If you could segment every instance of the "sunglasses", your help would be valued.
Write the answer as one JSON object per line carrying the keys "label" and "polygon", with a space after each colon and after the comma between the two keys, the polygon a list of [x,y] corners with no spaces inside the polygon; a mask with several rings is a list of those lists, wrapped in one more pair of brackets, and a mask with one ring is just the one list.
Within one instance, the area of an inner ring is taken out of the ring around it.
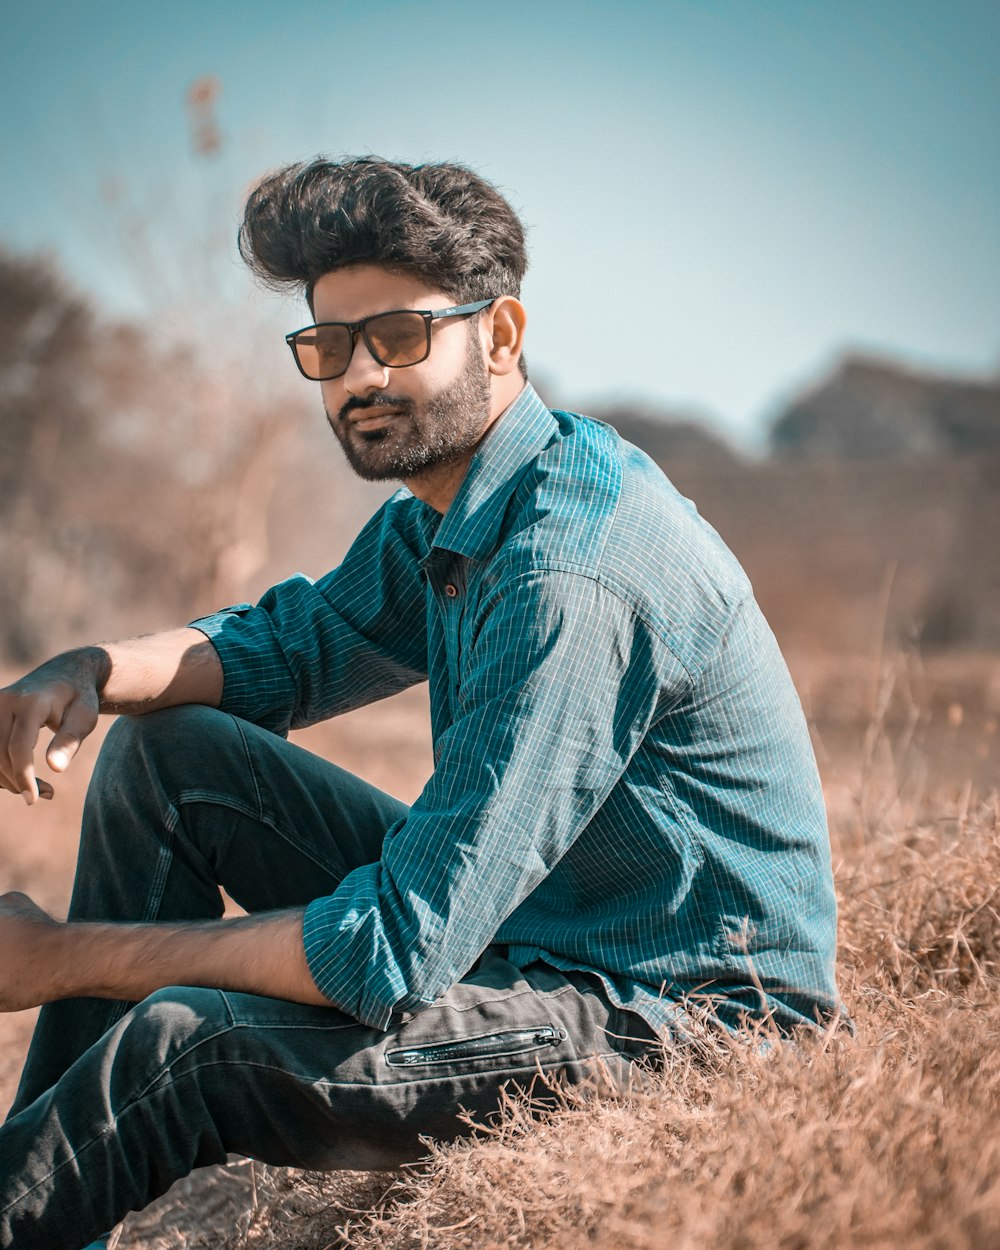
{"label": "sunglasses", "polygon": [[362,337],[369,352],[379,365],[395,368],[409,367],[425,360],[430,354],[432,322],[439,319],[468,316],[489,306],[494,299],[436,310],[397,310],[376,314],[353,323],[327,322],[310,325],[285,336],[300,372],[308,379],[320,381],[333,379],[343,375],[349,367],[358,335]]}

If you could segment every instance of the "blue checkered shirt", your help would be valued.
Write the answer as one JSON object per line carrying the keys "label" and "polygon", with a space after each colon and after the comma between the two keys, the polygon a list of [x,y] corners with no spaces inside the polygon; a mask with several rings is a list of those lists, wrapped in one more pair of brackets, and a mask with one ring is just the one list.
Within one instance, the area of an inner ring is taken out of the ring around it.
{"label": "blue checkered shirt", "polygon": [[305,952],[316,985],[338,1007],[377,1029],[432,1002],[469,970],[487,946],[500,943],[517,967],[537,961],[599,975],[612,999],[660,1029],[682,1029],[686,999],[708,1005],[727,1028],[768,1012],[783,1029],[823,1019],[835,1010],[835,905],[823,800],[804,718],[783,660],[741,568],[714,531],[646,456],[601,422],[545,407],[528,385],[485,439],[445,517],[401,489],[369,521],[338,568],[316,582],[298,575],[270,589],[255,608],[243,605],[195,622],[212,640],[224,664],[224,709],[282,734],[381,698],[426,679],[430,684],[435,771],[407,816],[387,832],[381,861],[351,871],[332,895],[314,900],[304,915]]}

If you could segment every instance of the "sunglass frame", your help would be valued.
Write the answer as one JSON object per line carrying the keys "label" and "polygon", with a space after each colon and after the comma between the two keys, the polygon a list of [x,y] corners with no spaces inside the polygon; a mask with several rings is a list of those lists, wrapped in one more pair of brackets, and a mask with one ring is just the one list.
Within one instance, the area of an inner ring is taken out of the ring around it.
{"label": "sunglass frame", "polygon": [[[296,365],[302,376],[312,381],[332,380],[342,376],[348,371],[359,333],[374,360],[384,368],[406,368],[421,363],[429,357],[431,344],[431,323],[435,320],[459,316],[468,316],[489,306],[498,297],[492,297],[481,301],[436,310],[396,309],[376,313],[352,323],[344,322],[321,322],[303,327],[286,335],[285,340],[291,351]],[[418,359],[402,365],[393,365],[382,360],[368,335],[367,327],[369,323],[380,318],[396,315],[401,313],[417,315],[424,321],[426,342],[424,352]],[[348,330],[352,339],[351,351],[343,370],[318,377],[306,371],[300,359],[296,342],[298,336],[325,327],[340,327]]]}

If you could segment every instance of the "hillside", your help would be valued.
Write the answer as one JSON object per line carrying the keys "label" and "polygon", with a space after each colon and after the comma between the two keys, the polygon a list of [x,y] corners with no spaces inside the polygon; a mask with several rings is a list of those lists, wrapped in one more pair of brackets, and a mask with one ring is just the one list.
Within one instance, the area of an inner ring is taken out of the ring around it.
{"label": "hillside", "polygon": [[828,377],[802,390],[777,416],[770,432],[771,456],[759,461],[743,457],[707,429],[650,407],[618,406],[593,411],[654,457],[684,494],[692,498],[745,565],[769,621],[786,649],[859,655],[870,651],[884,629],[890,640],[933,650],[960,648],[1000,650],[1000,481],[1000,383],[980,383],[920,373],[892,361],[857,356],[845,358]]}
{"label": "hillside", "polygon": [[770,442],[776,456],[794,460],[831,457],[853,461],[891,458],[936,459],[971,455],[1000,454],[1000,380],[971,381],[922,372],[871,356],[851,355],[842,359],[828,376],[793,399],[773,423]]}

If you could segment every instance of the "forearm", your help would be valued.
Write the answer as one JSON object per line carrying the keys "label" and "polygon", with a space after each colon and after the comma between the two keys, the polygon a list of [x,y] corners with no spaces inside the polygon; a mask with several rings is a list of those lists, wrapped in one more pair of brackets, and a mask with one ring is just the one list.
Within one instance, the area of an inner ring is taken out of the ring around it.
{"label": "forearm", "polygon": [[100,696],[100,711],[110,713],[137,713],[185,703],[198,703],[219,706],[223,684],[223,670],[216,650],[200,631],[189,627],[150,635],[84,647],[57,655],[30,674],[27,680],[63,681],[79,688],[92,685]]}
{"label": "forearm", "polygon": [[259,994],[308,1004],[329,1005],[311,979],[302,945],[302,911],[295,910],[208,922],[176,924],[133,924],[40,922],[35,929],[19,1005],[83,996],[138,1001],[158,989],[177,983]]}
{"label": "forearm", "polygon": [[102,651],[106,658],[99,686],[102,712],[135,713],[188,703],[218,706],[222,696],[223,670],[216,649],[200,631],[189,627],[85,649]]}

